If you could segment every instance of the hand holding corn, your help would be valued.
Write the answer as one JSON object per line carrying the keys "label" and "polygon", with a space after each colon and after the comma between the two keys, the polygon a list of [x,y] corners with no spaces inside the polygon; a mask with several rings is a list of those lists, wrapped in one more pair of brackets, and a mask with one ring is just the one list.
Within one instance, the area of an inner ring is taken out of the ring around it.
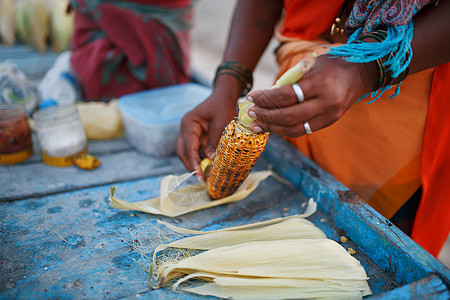
{"label": "hand holding corn", "polygon": [[[237,119],[231,121],[225,129],[222,135],[210,166],[208,160],[202,162],[202,170],[205,174],[208,192],[212,199],[219,199],[231,195],[242,183],[246,179],[257,160],[265,148],[269,136],[269,132],[256,133],[250,130],[250,124],[256,120],[247,114],[249,108],[253,106],[253,103],[245,101],[239,104],[239,115]],[[314,59],[309,60],[303,60],[283,74],[271,89],[295,83],[314,65]]]}

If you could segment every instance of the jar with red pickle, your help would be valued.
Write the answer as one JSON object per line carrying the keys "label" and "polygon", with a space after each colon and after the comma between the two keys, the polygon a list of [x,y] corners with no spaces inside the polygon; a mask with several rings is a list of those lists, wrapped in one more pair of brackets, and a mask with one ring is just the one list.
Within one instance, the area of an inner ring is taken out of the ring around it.
{"label": "jar with red pickle", "polygon": [[0,164],[13,164],[21,162],[29,158],[33,153],[33,147],[30,126],[29,128],[28,118],[25,107],[20,104],[12,103],[10,104],[0,104]]}

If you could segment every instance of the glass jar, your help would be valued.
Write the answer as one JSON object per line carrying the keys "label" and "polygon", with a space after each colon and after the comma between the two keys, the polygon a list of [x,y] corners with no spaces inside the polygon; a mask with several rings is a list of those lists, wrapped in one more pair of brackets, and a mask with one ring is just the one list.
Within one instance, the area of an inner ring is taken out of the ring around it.
{"label": "glass jar", "polygon": [[0,104],[0,164],[12,164],[21,162],[29,158],[33,153],[33,149],[30,126],[29,128],[28,118],[25,107],[20,104],[12,103],[10,104]]}
{"label": "glass jar", "polygon": [[70,166],[74,164],[73,156],[87,152],[87,139],[79,117],[77,109],[75,105],[61,105],[38,110],[32,115],[35,122],[36,131],[41,151],[43,162],[49,165],[61,167]]}

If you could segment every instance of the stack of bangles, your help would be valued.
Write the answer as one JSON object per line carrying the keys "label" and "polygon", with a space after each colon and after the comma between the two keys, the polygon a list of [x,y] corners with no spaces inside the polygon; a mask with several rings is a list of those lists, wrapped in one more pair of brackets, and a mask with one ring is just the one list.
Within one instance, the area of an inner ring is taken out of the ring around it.
{"label": "stack of bangles", "polygon": [[[407,76],[409,71],[409,67],[406,68],[400,75],[395,78],[392,77],[392,71],[388,69],[387,71],[385,67],[385,61],[387,60],[387,56],[376,60],[377,65],[380,73],[380,79],[377,85],[373,91],[375,91],[381,88],[397,84],[404,80]],[[387,35],[387,31],[383,29],[377,30],[373,32],[363,36],[358,40],[353,41],[352,43],[364,43],[364,39],[372,38],[378,41],[378,42],[382,42],[386,39]],[[396,55],[397,50],[389,55],[389,59]]]}
{"label": "stack of bangles", "polygon": [[243,84],[244,88],[241,97],[246,96],[248,92],[252,89],[253,83],[253,79],[252,72],[243,64],[237,61],[226,61],[217,68],[213,82],[214,86],[218,76],[226,74],[231,75],[237,78]]}

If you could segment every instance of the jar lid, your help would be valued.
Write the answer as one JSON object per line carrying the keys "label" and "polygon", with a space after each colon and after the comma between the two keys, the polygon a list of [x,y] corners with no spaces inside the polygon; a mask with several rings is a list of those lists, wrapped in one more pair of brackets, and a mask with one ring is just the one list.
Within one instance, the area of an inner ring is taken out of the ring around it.
{"label": "jar lid", "polygon": [[74,118],[78,118],[78,113],[77,109],[75,105],[56,105],[58,106],[53,106],[40,109],[33,113],[33,118],[36,124],[36,127],[38,127],[42,124],[51,125],[55,125],[63,123],[69,120]]}
{"label": "jar lid", "polygon": [[6,124],[12,122],[13,122],[24,119],[24,115],[27,118],[26,110],[24,105],[16,103],[10,103],[6,104],[0,104],[0,124]]}

